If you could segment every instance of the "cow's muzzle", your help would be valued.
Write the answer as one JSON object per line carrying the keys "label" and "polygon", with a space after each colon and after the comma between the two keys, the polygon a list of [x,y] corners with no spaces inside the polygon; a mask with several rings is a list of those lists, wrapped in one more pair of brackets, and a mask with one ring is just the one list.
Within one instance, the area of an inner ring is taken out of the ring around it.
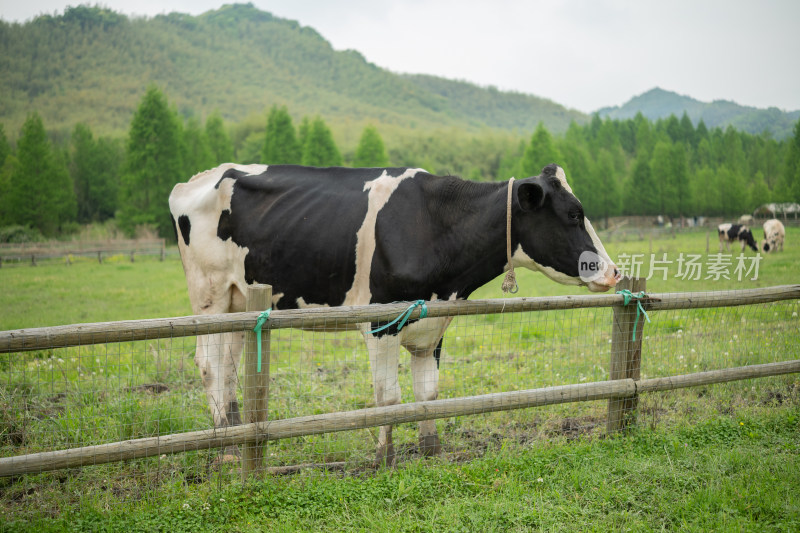
{"label": "cow's muzzle", "polygon": [[587,283],[587,288],[593,292],[604,292],[616,286],[621,278],[621,273],[616,265],[612,263],[608,263],[601,276]]}

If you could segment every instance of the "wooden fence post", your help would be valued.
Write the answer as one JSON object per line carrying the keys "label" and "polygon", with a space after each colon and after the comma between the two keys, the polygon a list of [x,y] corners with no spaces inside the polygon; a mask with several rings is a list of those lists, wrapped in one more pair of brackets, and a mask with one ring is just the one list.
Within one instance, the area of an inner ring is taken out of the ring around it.
{"label": "wooden fence post", "polygon": [[160,256],[160,261],[162,261],[163,262],[165,258],[165,239],[163,238],[161,239]]}
{"label": "wooden fence post", "polygon": [[[641,345],[644,334],[645,317],[641,315],[637,318],[637,305],[633,299],[628,306],[614,306],[613,311],[612,342],[609,380],[625,379],[630,378],[634,380],[640,380]],[[607,433],[611,434],[626,429],[635,422],[635,412],[638,405],[638,394],[627,398],[611,398],[608,403],[607,426]],[[646,278],[634,278],[624,277],[617,286],[617,290],[629,290],[635,294],[646,290]],[[633,340],[634,326],[636,331],[636,340]]]}
{"label": "wooden fence post", "polygon": [[[258,373],[258,353],[256,333],[250,329],[246,330],[245,341],[244,378],[243,395],[244,399],[243,424],[262,423],[267,422],[268,404],[268,395],[270,367],[270,328],[264,327],[261,332],[262,350],[262,370]],[[263,443],[257,440],[245,442],[242,449],[242,481],[246,482],[249,476],[263,469]],[[268,285],[256,284],[248,287],[246,298],[246,311],[263,311],[271,307],[272,287]]]}

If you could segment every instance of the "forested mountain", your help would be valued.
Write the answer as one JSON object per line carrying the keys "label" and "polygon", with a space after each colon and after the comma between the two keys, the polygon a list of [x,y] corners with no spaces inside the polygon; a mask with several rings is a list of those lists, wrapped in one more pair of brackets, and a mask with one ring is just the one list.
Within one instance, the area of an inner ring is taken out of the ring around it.
{"label": "forested mountain", "polygon": [[621,106],[603,108],[597,111],[601,118],[622,119],[631,119],[638,113],[651,120],[663,119],[673,115],[680,118],[685,112],[696,126],[701,119],[708,128],[732,126],[741,131],[753,134],[759,134],[769,130],[775,139],[783,139],[791,135],[795,124],[800,117],[800,110],[785,112],[777,108],[761,109],[744,106],[725,100],[717,100],[710,103],[702,102],[692,98],[658,88],[654,88],[630,100]]}
{"label": "forested mountain", "polygon": [[79,121],[101,134],[123,134],[147,84],[153,83],[169,94],[181,115],[204,118],[217,109],[226,121],[239,122],[276,104],[285,105],[297,116],[319,114],[338,128],[351,123],[354,136],[370,121],[405,129],[456,127],[475,131],[486,127],[530,132],[541,121],[554,133],[563,133],[572,120],[586,124],[588,116],[541,98],[427,76],[403,76],[368,63],[358,51],[337,51],[315,30],[264,12],[249,4],[237,4],[195,16],[177,13],[147,18],[130,18],[106,9],[86,6],[68,8],[62,16],[42,16],[23,24],[0,22],[0,120],[11,131],[17,131],[30,111],[37,110],[51,132],[67,132]]}

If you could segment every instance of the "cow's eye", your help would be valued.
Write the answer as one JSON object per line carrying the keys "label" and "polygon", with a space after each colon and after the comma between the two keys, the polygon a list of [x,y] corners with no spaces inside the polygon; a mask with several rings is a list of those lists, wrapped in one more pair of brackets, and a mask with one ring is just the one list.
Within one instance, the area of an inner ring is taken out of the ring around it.
{"label": "cow's eye", "polygon": [[569,216],[570,220],[577,222],[581,220],[582,216],[580,212],[578,211],[570,211]]}

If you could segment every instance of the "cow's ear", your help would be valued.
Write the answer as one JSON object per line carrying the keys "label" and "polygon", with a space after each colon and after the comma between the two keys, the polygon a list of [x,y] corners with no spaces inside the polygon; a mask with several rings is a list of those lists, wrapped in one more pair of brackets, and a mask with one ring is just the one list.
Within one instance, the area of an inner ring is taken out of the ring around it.
{"label": "cow's ear", "polygon": [[528,211],[538,209],[543,203],[545,195],[543,188],[539,184],[532,182],[520,184],[517,191],[517,198],[522,209]]}

